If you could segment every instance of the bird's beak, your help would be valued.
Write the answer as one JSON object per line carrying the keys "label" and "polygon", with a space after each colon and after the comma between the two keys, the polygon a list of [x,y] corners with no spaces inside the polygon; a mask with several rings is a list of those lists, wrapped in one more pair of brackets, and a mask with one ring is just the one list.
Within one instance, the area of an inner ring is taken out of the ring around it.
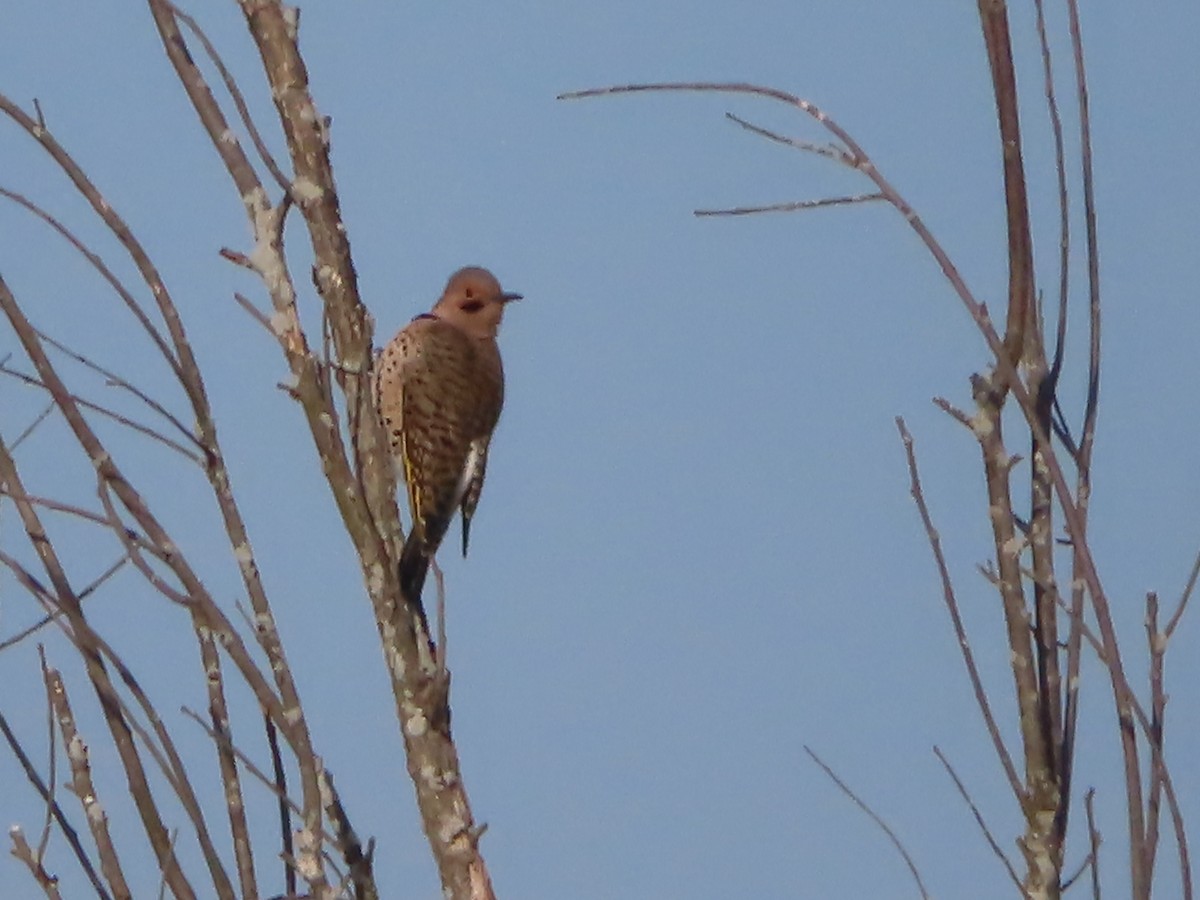
{"label": "bird's beak", "polygon": [[499,299],[504,303],[523,299],[523,295],[519,293],[509,292],[502,292]]}

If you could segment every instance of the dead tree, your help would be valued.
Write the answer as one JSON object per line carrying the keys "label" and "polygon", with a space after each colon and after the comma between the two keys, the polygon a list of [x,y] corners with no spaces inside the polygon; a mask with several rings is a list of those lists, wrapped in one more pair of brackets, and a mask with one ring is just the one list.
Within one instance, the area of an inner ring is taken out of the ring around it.
{"label": "dead tree", "polygon": [[[125,381],[115,363],[69,349],[33,324],[26,304],[0,278],[0,303],[25,359],[5,361],[5,372],[45,392],[48,414],[62,418],[74,449],[94,470],[94,501],[62,497],[25,481],[21,457],[22,435],[0,440],[0,477],[7,542],[18,532],[28,547],[0,549],[2,562],[79,655],[109,735],[80,734],[75,713],[82,685],[68,683],[48,658],[41,667],[47,701],[70,771],[68,784],[82,806],[90,834],[82,835],[55,780],[56,753],[44,773],[3,718],[0,728],[48,810],[40,841],[12,832],[13,850],[47,896],[59,896],[57,869],[69,863],[46,857],[50,829],[61,831],[97,896],[130,897],[128,851],[114,837],[86,752],[98,739],[111,741],[164,887],[175,897],[342,896],[377,897],[370,849],[357,836],[314,742],[218,435],[205,384],[172,290],[136,233],[55,135],[35,103],[31,110],[0,94],[0,113],[45,151],[127,255],[138,277],[134,284],[32,199],[6,186],[2,195],[65,239],[91,265],[138,325],[131,337],[155,348],[183,402],[173,407],[154,398],[165,391]],[[237,83],[199,24],[168,0],[149,0],[148,7],[180,86],[230,179],[230,202],[240,202],[253,234],[250,245],[221,253],[253,276],[270,307],[238,295],[249,327],[263,326],[276,342],[290,374],[285,388],[307,426],[316,456],[359,562],[365,597],[373,611],[418,808],[447,897],[486,898],[493,896],[450,730],[449,677],[442,654],[424,631],[419,598],[402,597],[396,571],[403,540],[397,513],[394,477],[371,397],[373,325],[361,301],[330,162],[330,131],[310,94],[295,9],[270,0],[246,0],[239,5],[258,53],[287,150],[286,162],[272,157]],[[177,748],[176,721],[158,712],[142,685],[155,673],[136,672],[124,663],[119,640],[94,628],[85,600],[127,567],[176,612],[176,626],[194,639],[199,663],[190,673],[208,692],[207,716],[192,714],[208,732],[228,818],[224,837],[201,809],[204,774],[184,765]],[[133,458],[98,423],[111,424],[168,448],[202,472],[240,575],[245,604],[240,617],[209,590],[200,562],[187,558],[170,531]],[[246,823],[246,776],[278,794],[285,868],[279,884],[264,887],[254,858],[267,852]],[[47,517],[71,517],[114,546],[112,564],[85,584],[73,574],[72,547],[55,538]],[[243,739],[259,722],[233,722],[227,695],[233,683],[252,692],[271,739],[272,767],[242,751]],[[77,363],[134,401],[135,414],[87,398],[68,381],[68,366]],[[283,236],[289,216],[301,221],[316,296],[299,287]],[[321,332],[305,330],[303,304],[316,303]],[[168,826],[181,812],[188,829],[175,835]],[[226,870],[229,847],[236,870]]]}
{"label": "dead tree", "polygon": [[[1178,855],[1179,882],[1185,897],[1193,896],[1186,833],[1164,753],[1164,656],[1200,570],[1199,558],[1184,594],[1163,621],[1155,594],[1146,597],[1146,641],[1149,664],[1148,701],[1140,700],[1127,675],[1121,640],[1088,538],[1091,469],[1099,401],[1101,299],[1086,68],[1077,2],[1067,0],[1075,123],[1080,157],[1068,160],[1053,60],[1040,0],[1035,0],[1044,79],[1041,100],[1051,120],[1058,180],[1059,240],[1051,303],[1045,303],[1036,278],[1019,109],[1018,94],[1006,3],[981,1],[978,6],[995,99],[1007,234],[1008,282],[1004,290],[987,292],[1007,296],[1000,322],[967,283],[933,232],[852,135],[819,105],[786,91],[752,84],[707,82],[636,84],[572,91],[559,99],[655,92],[694,92],[762,98],[785,105],[815,122],[825,141],[799,138],[763,128],[732,112],[726,117],[752,134],[808,154],[829,158],[862,176],[868,187],[859,194],[723,209],[696,210],[697,216],[731,216],[806,210],[849,204],[884,203],[893,208],[916,234],[984,339],[990,359],[970,380],[970,405],[966,410],[941,397],[934,402],[968,430],[979,447],[994,557],[983,573],[998,593],[1004,639],[1012,661],[1013,696],[1020,737],[1017,747],[1006,745],[999,728],[995,688],[988,689],[976,665],[938,533],[922,493],[913,439],[902,419],[896,419],[910,468],[912,491],[937,565],[945,599],[986,732],[1024,820],[1019,863],[1009,858],[947,760],[937,751],[1021,897],[1057,899],[1070,884],[1090,871],[1096,897],[1100,889],[1096,857],[1100,842],[1089,793],[1084,794],[1090,840],[1074,866],[1067,860],[1067,824],[1079,791],[1073,781],[1083,653],[1094,652],[1107,672],[1123,761],[1132,895],[1140,900],[1151,897],[1164,805]],[[1058,390],[1068,360],[1066,334],[1069,319],[1087,329],[1086,392],[1079,412]],[[1085,236],[1087,283],[1081,290],[1069,284],[1071,228],[1081,223]],[[1076,166],[1083,196],[1068,194],[1068,170]],[[889,828],[876,818],[903,853],[924,896],[918,871]]]}

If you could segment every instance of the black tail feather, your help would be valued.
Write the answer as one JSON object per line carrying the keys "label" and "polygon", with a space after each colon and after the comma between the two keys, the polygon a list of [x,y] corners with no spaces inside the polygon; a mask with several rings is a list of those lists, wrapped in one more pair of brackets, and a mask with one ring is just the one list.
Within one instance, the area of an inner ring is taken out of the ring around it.
{"label": "black tail feather", "polygon": [[429,634],[428,625],[421,599],[421,595],[429,567],[429,560],[422,540],[415,534],[409,536],[404,545],[399,564],[399,581],[401,590],[408,603],[417,609],[427,634]]}

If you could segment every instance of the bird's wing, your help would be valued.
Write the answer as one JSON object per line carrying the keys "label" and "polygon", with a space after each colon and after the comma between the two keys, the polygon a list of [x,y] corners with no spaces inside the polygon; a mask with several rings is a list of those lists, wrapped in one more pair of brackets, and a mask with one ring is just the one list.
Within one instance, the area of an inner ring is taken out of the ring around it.
{"label": "bird's wing", "polygon": [[460,503],[462,526],[462,553],[465,558],[468,550],[470,524],[479,500],[486,472],[487,458],[490,435],[473,441],[462,473],[461,482]]}
{"label": "bird's wing", "polygon": [[400,443],[398,455],[402,463],[415,528],[419,529],[429,555],[436,552],[461,497],[460,480],[470,451],[475,415],[474,362],[475,352],[470,339],[455,328],[435,319],[420,319],[410,324],[412,351],[406,354],[400,382]]}
{"label": "bird's wing", "polygon": [[476,403],[473,413],[472,433],[474,437],[461,475],[460,490],[456,502],[461,510],[462,522],[462,556],[467,555],[471,522],[481,494],[485,478],[490,440],[499,418],[504,398],[504,377],[502,363],[495,342],[477,347],[475,382],[477,389],[475,393]]}

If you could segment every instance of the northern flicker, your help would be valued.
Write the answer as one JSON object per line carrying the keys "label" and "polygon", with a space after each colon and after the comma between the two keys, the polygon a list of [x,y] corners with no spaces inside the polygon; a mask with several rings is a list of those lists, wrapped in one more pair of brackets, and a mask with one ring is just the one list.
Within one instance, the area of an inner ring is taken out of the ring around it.
{"label": "northern flicker", "polygon": [[376,401],[397,469],[406,486],[413,526],[403,548],[399,569],[400,585],[407,599],[419,600],[430,560],[437,551],[457,508],[462,513],[462,553],[467,554],[470,525],[484,481],[489,443],[502,409],[504,378],[496,336],[506,304],[522,295],[504,291],[489,270],[469,266],[453,274],[432,311],[417,316],[382,350],[376,362]]}

